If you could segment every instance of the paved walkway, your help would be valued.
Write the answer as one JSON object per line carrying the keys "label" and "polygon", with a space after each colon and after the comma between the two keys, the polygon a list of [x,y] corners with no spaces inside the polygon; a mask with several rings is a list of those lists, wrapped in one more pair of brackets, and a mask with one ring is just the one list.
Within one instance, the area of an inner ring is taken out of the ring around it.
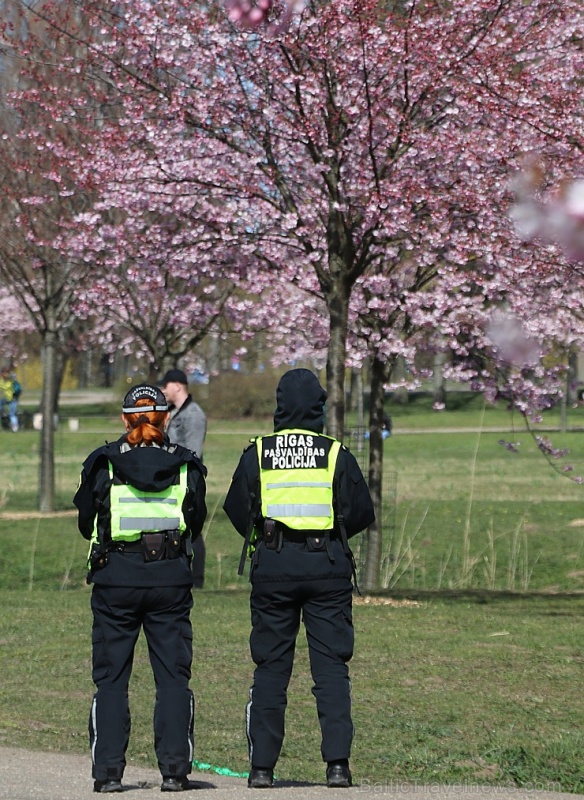
{"label": "paved walkway", "polygon": [[[0,800],[94,800],[97,796],[92,790],[89,756],[83,756],[33,752],[14,748],[0,747]],[[276,783],[273,793],[274,800],[309,800],[320,798],[335,800],[363,797],[383,797],[392,800],[468,800],[480,798],[498,800],[576,800],[583,795],[550,792],[538,787],[531,789],[510,789],[462,784],[451,786],[399,784],[377,785],[364,784],[350,789],[328,789],[323,785],[283,781]],[[220,776],[213,773],[194,773],[190,776],[192,789],[200,800],[234,800],[238,798],[255,796],[247,787],[245,779]],[[128,767],[124,777],[125,792],[110,797],[122,796],[128,800],[148,800],[160,797],[160,776],[155,769]],[[190,793],[182,793],[180,797],[192,797]],[[164,797],[176,796],[165,792]]]}

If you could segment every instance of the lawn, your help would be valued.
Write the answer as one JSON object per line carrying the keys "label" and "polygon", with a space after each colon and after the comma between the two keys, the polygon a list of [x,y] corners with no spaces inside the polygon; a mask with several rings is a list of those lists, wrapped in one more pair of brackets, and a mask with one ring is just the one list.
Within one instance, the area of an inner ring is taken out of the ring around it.
{"label": "lawn", "polygon": [[[352,761],[355,777],[363,785],[402,783],[487,783],[583,793],[582,763],[584,703],[581,691],[583,660],[581,631],[584,597],[547,596],[477,598],[465,594],[449,599],[356,601],[354,617],[357,647],[351,670],[356,734]],[[89,589],[62,592],[39,589],[1,592],[0,648],[3,678],[0,690],[0,740],[4,745],[87,754],[87,720],[93,689],[90,676]],[[242,774],[247,769],[244,711],[252,670],[248,652],[249,616],[246,590],[197,592],[193,617],[195,655],[192,684],[197,700],[195,757],[197,761]],[[301,634],[289,698],[287,734],[277,773],[281,779],[323,781],[319,736],[304,638]],[[130,763],[154,766],[151,722],[154,691],[145,645],[140,639],[131,686],[132,734],[128,757]]]}
{"label": "lawn", "polygon": [[[550,434],[554,445],[571,451],[565,460],[574,465],[573,473],[561,474],[548,463],[526,430],[493,431],[486,413],[476,417],[476,409],[468,408],[435,417],[448,419],[448,425],[437,429],[412,429],[408,420],[396,417],[393,436],[385,441],[382,587],[394,590],[485,588],[493,590],[584,591],[584,487],[572,478],[584,474],[584,435],[580,429]],[[83,581],[84,543],[76,533],[72,502],[82,461],[92,448],[119,435],[119,424],[112,417],[82,417],[79,432],[70,432],[65,424],[56,432],[57,504],[64,516],[31,518],[37,502],[38,432],[4,433],[5,448],[0,454],[0,467],[4,480],[0,488],[0,533],[7,544],[0,553],[0,577],[5,588],[25,586],[40,577],[50,580],[55,588],[78,586]],[[204,459],[208,467],[208,518],[204,533],[207,545],[207,588],[220,589],[246,585],[236,574],[241,542],[222,512],[222,503],[239,456],[253,434],[269,431],[270,422],[210,420]],[[367,457],[366,442],[351,439],[350,446],[365,466]],[[359,561],[363,559],[366,547],[365,536],[352,541]],[[495,410],[499,426],[506,420],[500,410]],[[422,409],[417,416],[432,422]],[[512,442],[514,451],[504,445]]]}
{"label": "lawn", "polygon": [[[427,408],[393,411],[394,435],[385,442],[384,562],[381,576],[387,589],[370,598],[356,597],[354,615],[357,645],[352,671],[356,733],[353,761],[355,777],[362,785],[383,786],[393,782],[490,783],[583,793],[582,617],[584,610],[584,487],[553,469],[538,450],[531,435],[499,409],[493,417],[471,403],[440,416]],[[71,501],[82,461],[92,448],[119,435],[119,423],[108,416],[81,418],[79,433],[62,424],[56,434],[58,515],[35,516],[38,432],[3,433],[0,532],[0,599],[4,611],[0,620],[0,742],[6,745],[77,752],[87,752],[87,716],[91,697],[89,588],[84,584],[86,544],[77,533]],[[236,576],[241,540],[231,529],[221,508],[233,469],[251,434],[269,432],[270,421],[225,421],[210,419],[205,456],[209,468],[206,589],[196,593],[193,620],[196,652],[192,684],[197,696],[197,760],[240,773],[247,769],[243,712],[252,673],[248,650],[249,621],[247,578]],[[323,781],[318,732],[305,644],[301,636],[290,696],[286,741],[277,773],[280,778]],[[153,689],[144,641],[140,642],[132,685],[133,730],[129,758],[132,763],[153,765],[151,719]],[[584,438],[580,431],[581,409],[576,409],[569,433],[552,433],[553,445],[569,448],[575,475],[584,474]],[[550,418],[541,427],[557,427]],[[514,443],[515,452],[500,441]]]}

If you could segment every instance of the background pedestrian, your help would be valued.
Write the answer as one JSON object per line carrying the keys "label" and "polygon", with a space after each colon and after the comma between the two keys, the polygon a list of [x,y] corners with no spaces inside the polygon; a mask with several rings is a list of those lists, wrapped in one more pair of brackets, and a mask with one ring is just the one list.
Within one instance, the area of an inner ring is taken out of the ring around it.
{"label": "background pedestrian", "polygon": [[21,386],[9,367],[4,367],[1,372],[0,377],[0,415],[2,418],[3,426],[6,419],[6,427],[13,432],[19,431],[18,410],[19,400],[21,393]]}
{"label": "background pedestrian", "polygon": [[[160,383],[163,392],[169,404],[170,416],[166,432],[171,442],[175,442],[193,451],[203,462],[203,451],[206,434],[207,424],[206,416],[202,409],[192,398],[188,391],[188,380],[186,375],[181,369],[171,369],[165,374]],[[200,536],[194,541],[192,567],[194,588],[203,588],[204,582],[206,551],[204,537]]]}

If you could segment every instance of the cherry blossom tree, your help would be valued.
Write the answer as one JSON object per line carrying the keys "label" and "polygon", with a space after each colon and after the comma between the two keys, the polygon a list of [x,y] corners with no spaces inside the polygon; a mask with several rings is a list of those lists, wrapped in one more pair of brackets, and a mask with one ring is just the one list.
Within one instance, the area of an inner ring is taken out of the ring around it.
{"label": "cherry blossom tree", "polygon": [[[214,251],[219,254],[234,236],[256,263],[256,283],[269,291],[275,279],[324,300],[329,320],[327,369],[332,433],[342,433],[344,373],[351,298],[362,283],[368,318],[380,302],[375,283],[380,280],[386,307],[399,317],[405,306],[387,294],[387,277],[423,307],[437,274],[448,277],[453,292],[470,270],[473,298],[480,284],[483,297],[506,292],[499,275],[512,272],[511,253],[502,251],[510,233],[503,211],[509,172],[524,149],[542,150],[561,161],[575,157],[571,125],[577,106],[576,3],[558,4],[543,0],[527,5],[512,1],[456,4],[448,13],[436,4],[406,3],[396,11],[383,11],[376,2],[309,3],[284,33],[243,32],[229,28],[229,20],[202,7],[186,12],[179,1],[162,7],[136,3],[116,5],[114,13],[93,3],[82,4],[106,42],[91,53],[93,71],[117,89],[124,124],[105,129],[90,166],[108,188],[109,202],[135,218],[136,209],[171,204],[178,217],[194,219],[208,231],[215,223]],[[384,339],[392,324],[379,334],[372,328],[369,340]]]}
{"label": "cherry blossom tree", "polygon": [[[193,252],[203,253],[193,242],[190,232],[188,248],[181,244],[182,235],[176,229],[173,237],[168,233],[169,220],[162,224],[149,220],[140,236],[136,236],[137,226],[135,218],[128,236],[120,236],[123,225],[101,225],[98,234],[91,234],[92,246],[85,246],[84,257],[101,268],[84,289],[76,294],[75,309],[80,316],[93,322],[88,332],[89,340],[95,339],[97,331],[100,346],[106,353],[120,349],[143,360],[146,364],[141,374],[154,381],[167,369],[186,363],[211,331],[215,329],[219,318],[237,318],[243,305],[235,290],[235,279],[228,265],[218,272],[216,265],[203,264],[201,256],[196,264],[191,263]],[[79,217],[77,221],[81,228],[90,221]],[[78,237],[72,236],[71,243],[78,246]],[[92,220],[96,215],[92,212],[86,216]]]}
{"label": "cherry blossom tree", "polygon": [[[3,60],[10,65],[11,90],[4,93],[2,107],[2,174],[5,191],[1,200],[0,276],[41,335],[43,344],[43,389],[41,409],[45,420],[52,420],[57,409],[61,378],[69,353],[94,341],[107,348],[108,343],[121,341],[145,356],[146,372],[153,378],[164,368],[175,365],[201,341],[221,313],[243,314],[247,303],[232,297],[234,284],[226,267],[217,278],[205,253],[208,248],[189,223],[187,234],[172,212],[172,199],[165,208],[134,207],[131,226],[126,209],[99,202],[99,187],[88,160],[93,156],[107,115],[116,120],[115,105],[109,88],[96,87],[84,72],[92,64],[83,56],[92,39],[75,7],[59,4],[59,23],[51,24],[49,3],[34,8],[13,2],[2,26]],[[42,511],[54,509],[54,432],[52,424],[44,424],[41,436],[39,503]],[[195,270],[193,250],[198,250]],[[233,262],[225,247],[224,257]]]}
{"label": "cherry blossom tree", "polygon": [[[84,24],[75,26],[58,5],[42,7],[55,29],[83,42],[82,67],[78,52],[60,64],[60,72],[82,73],[92,108],[101,108],[100,133],[67,159],[81,184],[90,180],[100,193],[99,218],[73,245],[80,258],[96,247],[91,235],[107,216],[123,221],[123,235],[134,242],[144,236],[146,218],[176,218],[182,233],[194,229],[183,251],[186,264],[231,267],[233,279],[254,287],[256,304],[245,312],[247,326],[270,324],[297,353],[308,346],[326,354],[330,433],[343,435],[345,367],[372,357],[374,380],[370,479],[379,500],[379,401],[396,357],[410,358],[421,339],[456,351],[458,373],[507,395],[523,412],[536,408],[553,392],[558,376],[540,365],[508,365],[488,333],[494,309],[507,309],[543,352],[549,341],[571,331],[572,319],[560,309],[568,296],[565,278],[568,266],[561,252],[522,246],[513,234],[507,212],[512,199],[508,181],[526,152],[542,154],[555,174],[576,164],[582,148],[580,90],[579,3],[575,0],[466,0],[448,4],[410,0],[395,5],[363,0],[309,2],[290,16],[290,5],[265,4],[261,19],[235,18],[233,5],[168,2],[81,0],[74,5]],[[78,92],[43,91],[73,126],[82,125]],[[280,8],[287,24],[278,26]]]}
{"label": "cherry blossom tree", "polygon": [[0,28],[2,65],[5,78],[0,99],[0,173],[3,192],[0,196],[0,278],[4,290],[19,303],[21,312],[39,334],[42,344],[43,383],[40,408],[44,422],[41,434],[39,468],[39,510],[53,511],[55,506],[54,429],[52,422],[57,409],[61,383],[68,357],[75,348],[82,328],[72,306],[76,290],[85,283],[89,269],[88,265],[77,261],[68,248],[67,239],[76,215],[86,207],[89,198],[63,167],[64,143],[69,147],[78,132],[65,126],[55,108],[48,109],[42,102],[39,79],[46,76],[51,64],[58,64],[59,55],[70,46],[70,41],[52,39],[32,55],[30,45],[44,39],[40,30],[19,24],[18,7],[8,5]]}
{"label": "cherry blossom tree", "polygon": [[[61,381],[68,355],[74,347],[79,330],[72,305],[76,287],[84,278],[77,265],[68,260],[67,254],[55,248],[52,241],[60,236],[60,228],[71,214],[70,200],[63,201],[52,186],[40,185],[38,175],[34,173],[34,154],[19,141],[16,151],[9,147],[5,138],[0,144],[0,157],[3,191],[0,200],[0,278],[5,289],[18,301],[20,314],[27,313],[28,321],[40,335],[42,343],[43,385],[40,409],[45,423],[42,428],[39,470],[39,507],[41,511],[53,511],[55,505],[54,440],[53,417],[57,409]],[[41,190],[45,196],[42,205],[36,203]]]}
{"label": "cherry blossom tree", "polygon": [[[250,258],[231,229],[233,224],[219,214],[218,200],[204,196],[198,203],[196,190],[185,181],[177,194],[175,161],[181,144],[161,136],[160,147],[171,144],[174,151],[160,162],[144,131],[128,143],[128,118],[119,92],[127,87],[116,85],[102,68],[107,54],[108,24],[116,25],[120,18],[115,8],[113,18],[105,6],[104,19],[83,13],[82,4],[44,3],[35,8],[17,1],[23,19],[42,33],[28,36],[20,55],[29,59],[28,71],[35,76],[34,87],[20,94],[20,102],[36,103],[40,113],[50,113],[76,135],[60,139],[58,153],[71,178],[92,200],[75,218],[74,225],[60,241],[81,268],[90,269],[91,279],[79,287],[73,307],[80,318],[97,323],[85,335],[96,334],[101,345],[120,342],[145,356],[150,376],[190,356],[221,316],[234,330],[241,326],[252,304],[244,298]],[[120,76],[133,82],[134,99],[137,105],[156,88],[170,92],[178,87],[174,74],[159,70],[160,85],[137,76],[130,77],[122,67]],[[70,48],[60,53],[60,60],[44,58],[42,70],[35,67],[49,40],[66,41]],[[40,150],[44,148],[32,125],[27,134]],[[192,146],[187,142],[184,153],[192,152]],[[46,144],[48,151],[55,152],[53,143]],[[68,73],[72,79],[64,86]]]}

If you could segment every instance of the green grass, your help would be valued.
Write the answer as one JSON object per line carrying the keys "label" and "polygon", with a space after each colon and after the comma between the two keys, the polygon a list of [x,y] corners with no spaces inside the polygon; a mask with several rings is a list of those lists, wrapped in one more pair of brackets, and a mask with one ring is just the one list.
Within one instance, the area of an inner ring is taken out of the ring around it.
{"label": "green grass", "polygon": [[[430,600],[389,605],[359,604],[354,609],[357,649],[351,668],[356,734],[352,762],[356,779],[364,785],[389,785],[394,782],[496,784],[577,792],[584,791],[581,766],[583,702],[581,691],[583,659],[581,641],[582,597],[489,598],[487,603],[462,595],[449,601],[435,597]],[[89,587],[72,591],[0,591],[3,612],[0,627],[3,678],[0,690],[0,740],[4,745],[87,754],[87,721],[91,696]],[[194,657],[192,686],[197,698],[195,759],[240,773],[248,767],[243,713],[253,669],[248,652],[249,616],[246,591],[216,592],[197,592],[193,611]],[[287,734],[277,773],[280,779],[321,782],[323,778],[318,725],[313,701],[305,640],[301,633],[289,698]],[[133,723],[128,763],[154,766],[151,723],[154,691],[144,639],[140,640],[130,689]]]}
{"label": "green grass", "polygon": [[[469,432],[469,411],[448,412],[449,430],[406,434],[395,424],[395,434],[384,443],[386,487],[383,515],[384,539],[383,586],[396,590],[483,588],[494,590],[584,591],[584,512],[581,507],[583,486],[552,469],[527,432]],[[4,478],[0,491],[0,533],[7,545],[0,553],[0,579],[6,588],[27,587],[31,581],[48,581],[53,588],[76,587],[82,580],[86,545],[77,534],[74,516],[32,518],[37,505],[38,431],[24,431],[16,435],[4,433],[5,448],[0,454],[0,469]],[[234,467],[251,434],[269,431],[270,421],[210,421],[204,457],[208,468],[208,518],[204,533],[207,544],[207,586],[217,589],[246,585],[236,574],[241,544],[221,509]],[[119,436],[119,423],[109,418],[82,418],[79,433],[60,425],[55,442],[58,509],[70,512],[81,465],[90,450]],[[569,448],[575,475],[584,474],[584,433],[553,433],[554,445]],[[352,541],[359,556],[365,552],[365,536]],[[502,439],[514,442],[519,452],[514,454],[500,444]],[[15,513],[25,518],[5,518]]]}
{"label": "green grass", "polygon": [[[440,429],[468,427],[480,427],[482,422],[486,428],[492,427],[503,428],[508,430],[525,431],[525,423],[523,417],[516,411],[510,410],[506,403],[485,404],[482,394],[467,391],[454,391],[447,394],[445,411],[434,411],[432,398],[429,393],[412,393],[408,403],[402,404],[391,398],[386,401],[385,408],[390,415],[396,430],[406,428],[410,430],[435,428]],[[544,413],[541,422],[533,425],[534,429],[555,429],[561,426],[561,407],[557,405]],[[584,406],[569,407],[566,412],[566,425],[571,428],[582,428],[584,424]],[[355,414],[349,416],[350,421],[355,419]]]}
{"label": "green grass", "polygon": [[[355,726],[353,765],[356,780],[377,789],[397,783],[487,783],[583,793],[582,615],[584,611],[584,488],[551,469],[528,434],[501,409],[483,410],[472,397],[462,408],[437,415],[424,403],[392,411],[395,434],[384,443],[387,497],[384,513],[384,578],[391,591],[357,603],[354,612],[357,645],[352,670]],[[1,434],[0,535],[0,654],[3,678],[0,684],[0,743],[35,749],[87,753],[87,718],[91,696],[89,587],[85,584],[86,543],[77,533],[71,502],[82,461],[91,449],[120,435],[119,421],[107,416],[81,417],[79,433],[62,424],[56,434],[57,499],[61,515],[35,517],[39,433]],[[197,696],[197,760],[243,773],[247,766],[243,713],[252,672],[248,648],[249,622],[247,578],[235,575],[242,541],[232,530],[221,507],[235,465],[251,434],[269,432],[271,420],[210,420],[204,457],[209,468],[206,589],[195,594],[193,687]],[[301,635],[290,693],[286,740],[277,773],[281,779],[323,781],[320,745],[305,643]],[[151,724],[153,686],[145,645],[140,641],[131,688],[133,723],[129,762],[154,766]],[[584,474],[584,437],[578,428],[582,409],[574,409],[571,432],[553,435],[554,445],[568,447],[575,474]],[[517,455],[498,443],[502,439],[520,443]],[[504,426],[507,432],[486,432]]]}

